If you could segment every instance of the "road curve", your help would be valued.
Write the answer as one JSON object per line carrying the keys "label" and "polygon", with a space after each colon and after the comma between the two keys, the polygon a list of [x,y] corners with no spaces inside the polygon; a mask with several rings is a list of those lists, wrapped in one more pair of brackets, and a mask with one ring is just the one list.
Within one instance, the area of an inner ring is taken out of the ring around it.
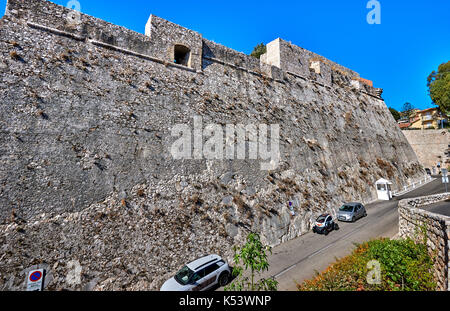
{"label": "road curve", "polygon": [[284,291],[291,291],[296,290],[296,282],[300,283],[305,280],[314,277],[316,271],[323,271],[338,258],[349,255],[355,247],[355,243],[361,243],[371,239],[383,237],[392,238],[398,233],[398,202],[402,199],[417,197],[441,193],[446,192],[439,178],[422,187],[391,201],[379,201],[366,206],[368,216],[359,220],[355,223],[345,223],[339,222],[340,230],[331,232],[328,236],[314,234],[311,232],[300,237],[282,244],[273,249],[273,253],[269,258],[270,269],[261,276],[264,277],[275,277],[279,284],[279,290]]}

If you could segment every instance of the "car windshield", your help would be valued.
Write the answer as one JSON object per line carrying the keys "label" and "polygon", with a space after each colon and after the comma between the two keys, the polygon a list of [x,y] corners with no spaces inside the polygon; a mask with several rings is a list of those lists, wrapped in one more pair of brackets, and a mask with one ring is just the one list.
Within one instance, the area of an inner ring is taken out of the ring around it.
{"label": "car windshield", "polygon": [[340,210],[340,211],[347,212],[353,212],[354,207],[353,206],[345,205],[341,207]]}
{"label": "car windshield", "polygon": [[324,223],[326,218],[325,216],[320,216],[316,221],[319,223]]}
{"label": "car windshield", "polygon": [[175,279],[182,285],[187,285],[189,282],[194,272],[186,266],[185,266],[175,275]]}

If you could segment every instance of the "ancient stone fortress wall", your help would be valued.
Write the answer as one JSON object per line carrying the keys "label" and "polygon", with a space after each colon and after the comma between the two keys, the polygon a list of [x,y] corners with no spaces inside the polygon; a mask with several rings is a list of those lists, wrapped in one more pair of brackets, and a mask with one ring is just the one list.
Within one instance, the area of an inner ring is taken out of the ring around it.
{"label": "ancient stone fortress wall", "polygon": [[436,167],[438,162],[441,163],[441,167],[445,167],[450,166],[450,159],[446,153],[448,151],[450,143],[450,132],[446,129],[439,130],[414,130],[402,131],[415,152],[419,160],[424,167],[429,168]]}
{"label": "ancient stone fortress wall", "polygon": [[[317,215],[324,212],[334,213],[345,200],[367,202],[376,199],[375,181],[382,177],[392,180],[395,188],[401,189],[411,181],[424,176],[423,168],[380,96],[382,91],[362,82],[354,72],[280,39],[269,44],[268,53],[259,60],[205,39],[198,33],[154,16],[147,23],[145,36],[81,13],[79,23],[73,23],[73,11],[43,0],[9,0],[6,13],[0,22],[0,245],[0,288],[22,289],[25,270],[39,263],[48,265],[53,279],[48,289],[156,289],[183,264],[205,253],[217,253],[226,257],[232,256],[232,246],[243,241],[250,230],[260,233],[265,244],[276,245],[307,233]],[[272,171],[260,170],[263,160],[239,159],[216,160],[198,159],[175,160],[170,151],[177,138],[171,135],[176,124],[194,125],[194,116],[202,117],[203,127],[209,124],[280,125],[280,164]],[[80,282],[65,279],[76,261],[84,271]]]}
{"label": "ancient stone fortress wall", "polygon": [[449,271],[450,265],[449,261],[450,237],[450,217],[432,213],[419,208],[450,199],[450,193],[436,195],[418,198],[403,200],[399,203],[399,233],[401,238],[411,238],[422,242],[426,233],[428,249],[434,261],[434,275],[438,285],[438,290],[450,290],[450,284]]}

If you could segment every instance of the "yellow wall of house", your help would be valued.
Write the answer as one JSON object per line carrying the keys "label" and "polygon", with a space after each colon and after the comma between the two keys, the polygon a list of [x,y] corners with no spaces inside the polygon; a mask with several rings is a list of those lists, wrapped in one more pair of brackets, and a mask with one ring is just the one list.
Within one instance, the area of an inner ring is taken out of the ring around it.
{"label": "yellow wall of house", "polygon": [[[438,113],[438,109],[426,112],[418,112],[416,113],[419,118],[414,122],[413,122],[409,128],[416,129],[426,129],[430,127],[434,127],[435,129],[439,129],[439,125],[438,121],[440,118]],[[428,117],[432,120],[424,120],[424,118],[426,118]]]}
{"label": "yellow wall of house", "polygon": [[417,129],[422,129],[422,122],[420,119],[410,125],[410,128]]}

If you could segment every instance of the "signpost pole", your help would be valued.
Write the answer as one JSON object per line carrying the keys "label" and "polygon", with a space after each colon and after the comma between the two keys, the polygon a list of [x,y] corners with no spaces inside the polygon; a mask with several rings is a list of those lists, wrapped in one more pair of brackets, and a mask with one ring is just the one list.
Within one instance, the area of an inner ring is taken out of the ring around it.
{"label": "signpost pole", "polygon": [[45,274],[45,270],[43,269],[37,269],[29,271],[27,279],[27,291],[42,291],[44,282],[43,284]]}
{"label": "signpost pole", "polygon": [[447,194],[448,190],[448,185],[449,181],[448,174],[448,170],[446,169],[443,169],[441,170],[442,174],[443,178],[442,176],[443,183],[445,184],[445,191]]}

